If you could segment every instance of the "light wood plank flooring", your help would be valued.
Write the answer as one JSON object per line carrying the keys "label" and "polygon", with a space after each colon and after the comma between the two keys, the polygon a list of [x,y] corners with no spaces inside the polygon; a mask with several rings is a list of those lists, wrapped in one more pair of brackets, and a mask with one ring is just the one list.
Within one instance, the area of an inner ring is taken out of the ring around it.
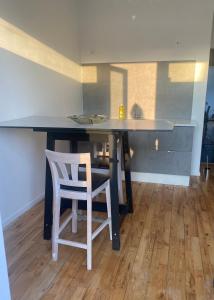
{"label": "light wood plank flooring", "polygon": [[[60,246],[58,262],[52,262],[51,257],[51,242],[42,240],[43,203],[37,205],[23,216],[5,231],[5,238],[11,288],[13,299],[22,300],[42,299],[47,300],[58,299],[62,300],[73,299],[129,299],[133,300],[152,299],[200,299],[214,299],[213,279],[214,275],[214,177],[210,176],[210,180],[206,183],[201,179],[192,179],[192,183],[190,188],[133,183],[134,207],[134,213],[126,217],[121,227],[121,248],[120,252],[112,251],[107,230],[97,237],[93,245],[93,270],[90,272],[86,270],[86,254],[84,250],[64,246]],[[85,225],[81,222],[77,238],[82,240],[85,234]],[[72,233],[69,225],[64,233],[68,235]]]}

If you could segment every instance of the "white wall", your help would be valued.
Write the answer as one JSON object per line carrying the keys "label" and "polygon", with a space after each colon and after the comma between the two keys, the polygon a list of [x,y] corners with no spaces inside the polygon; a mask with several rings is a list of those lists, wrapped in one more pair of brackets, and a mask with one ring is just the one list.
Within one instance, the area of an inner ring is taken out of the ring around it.
{"label": "white wall", "polygon": [[[197,125],[195,128],[193,141],[192,156],[192,169],[191,171],[192,175],[199,176],[200,174],[201,151],[202,147],[202,140],[204,120],[204,114],[206,98],[207,82],[208,70],[209,60],[209,56],[210,48],[208,47],[207,53],[208,54],[204,53],[204,59],[201,59],[201,62],[197,61],[198,66],[200,66],[200,64],[203,71],[203,76],[202,80],[194,82],[193,99],[192,114],[191,119],[195,121],[196,120],[197,121]],[[197,77],[197,72],[196,72],[195,77]],[[196,70],[197,70],[197,64],[196,66]]]}
{"label": "white wall", "polygon": [[87,1],[81,0],[79,2],[81,15],[80,22],[80,32],[81,60],[83,63],[94,62],[101,62],[146,61],[183,60],[196,59],[207,51],[207,46],[210,42],[210,26],[212,11],[214,5],[212,0],[181,0],[177,1],[165,0],[147,1],[149,0],[107,0],[91,0]]}
{"label": "white wall", "polygon": [[[199,175],[204,108],[206,92],[207,78],[207,65],[209,58],[209,54],[214,3],[212,0],[183,0],[177,1],[165,0],[161,1],[117,0],[92,0],[88,1],[80,0],[79,2],[81,15],[80,30],[81,61],[84,63],[101,62],[122,62],[145,61],[195,60],[198,64],[196,78],[201,77],[195,84],[194,89],[192,118],[198,122],[198,127],[195,133],[193,149],[192,170],[192,174]],[[198,73],[200,65],[203,73],[198,77]]]}
{"label": "white wall", "polygon": [[214,15],[213,17],[213,21],[212,30],[211,43],[211,48],[214,48]]}
{"label": "white wall", "polygon": [[[28,60],[4,49],[0,49],[0,121],[36,114],[39,115],[61,115],[65,116],[82,112],[82,98],[81,83],[67,76],[62,75],[45,67]],[[43,197],[44,193],[45,157],[44,158],[45,140],[45,134],[39,133],[34,133],[30,130],[16,130],[0,129],[0,190],[1,194],[0,199],[0,210],[2,215],[3,223],[6,224]],[[69,59],[78,62],[79,56],[77,15],[76,0],[50,0],[44,1],[40,0],[36,1],[19,0],[15,1],[9,0],[0,0],[0,5],[1,17],[11,24],[21,29],[25,32]]]}
{"label": "white wall", "polygon": [[[204,114],[206,99],[207,88],[208,76],[209,63],[210,49],[214,44],[214,20],[213,18],[214,4],[212,4],[209,14],[207,13],[205,16],[209,15],[209,19],[205,20],[203,18],[203,22],[208,24],[211,29],[206,31],[204,30],[204,34],[207,34],[208,41],[204,45],[204,49],[202,53],[198,53],[196,58],[198,66],[199,71],[201,68],[201,76],[200,80],[197,80],[197,76],[200,74],[197,74],[197,65],[196,67],[195,80],[193,97],[192,120],[197,120],[198,125],[195,130],[194,137],[193,145],[192,164],[192,175],[200,175],[200,162],[201,154],[202,140],[204,120]],[[210,35],[210,44],[209,41],[209,33]]]}

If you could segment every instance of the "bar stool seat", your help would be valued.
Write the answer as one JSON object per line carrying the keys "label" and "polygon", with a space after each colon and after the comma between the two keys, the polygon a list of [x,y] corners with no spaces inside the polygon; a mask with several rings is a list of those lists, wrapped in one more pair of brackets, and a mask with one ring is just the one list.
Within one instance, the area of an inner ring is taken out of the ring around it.
{"label": "bar stool seat", "polygon": [[[107,175],[95,173],[92,173],[91,176],[92,181],[91,183],[92,191],[94,191],[102,185],[111,178]],[[78,191],[82,192],[86,192],[86,187],[78,187],[72,186],[60,185],[60,188],[66,190]],[[86,180],[86,173],[84,172],[79,172],[78,175],[79,180],[82,181]],[[72,178],[70,175],[69,177],[70,181]]]}

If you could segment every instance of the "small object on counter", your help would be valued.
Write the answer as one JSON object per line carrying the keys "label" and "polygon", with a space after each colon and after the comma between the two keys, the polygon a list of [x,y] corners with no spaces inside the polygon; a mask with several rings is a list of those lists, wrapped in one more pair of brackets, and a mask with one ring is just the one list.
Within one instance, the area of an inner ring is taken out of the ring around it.
{"label": "small object on counter", "polygon": [[81,115],[74,115],[67,117],[78,123],[79,124],[93,124],[91,125],[101,123],[107,120],[107,116],[98,114],[85,114]]}
{"label": "small object on counter", "polygon": [[126,118],[126,114],[125,107],[122,103],[119,107],[119,119],[121,120],[125,120]]}

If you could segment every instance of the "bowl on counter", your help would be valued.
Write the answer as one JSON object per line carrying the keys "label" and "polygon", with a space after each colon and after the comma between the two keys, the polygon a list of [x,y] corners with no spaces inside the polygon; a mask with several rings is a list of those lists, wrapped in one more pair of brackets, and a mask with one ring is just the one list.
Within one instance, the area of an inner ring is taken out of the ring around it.
{"label": "bowl on counter", "polygon": [[72,115],[68,117],[79,124],[98,124],[106,121],[107,120],[107,116],[106,115],[98,114],[84,114],[80,115]]}

